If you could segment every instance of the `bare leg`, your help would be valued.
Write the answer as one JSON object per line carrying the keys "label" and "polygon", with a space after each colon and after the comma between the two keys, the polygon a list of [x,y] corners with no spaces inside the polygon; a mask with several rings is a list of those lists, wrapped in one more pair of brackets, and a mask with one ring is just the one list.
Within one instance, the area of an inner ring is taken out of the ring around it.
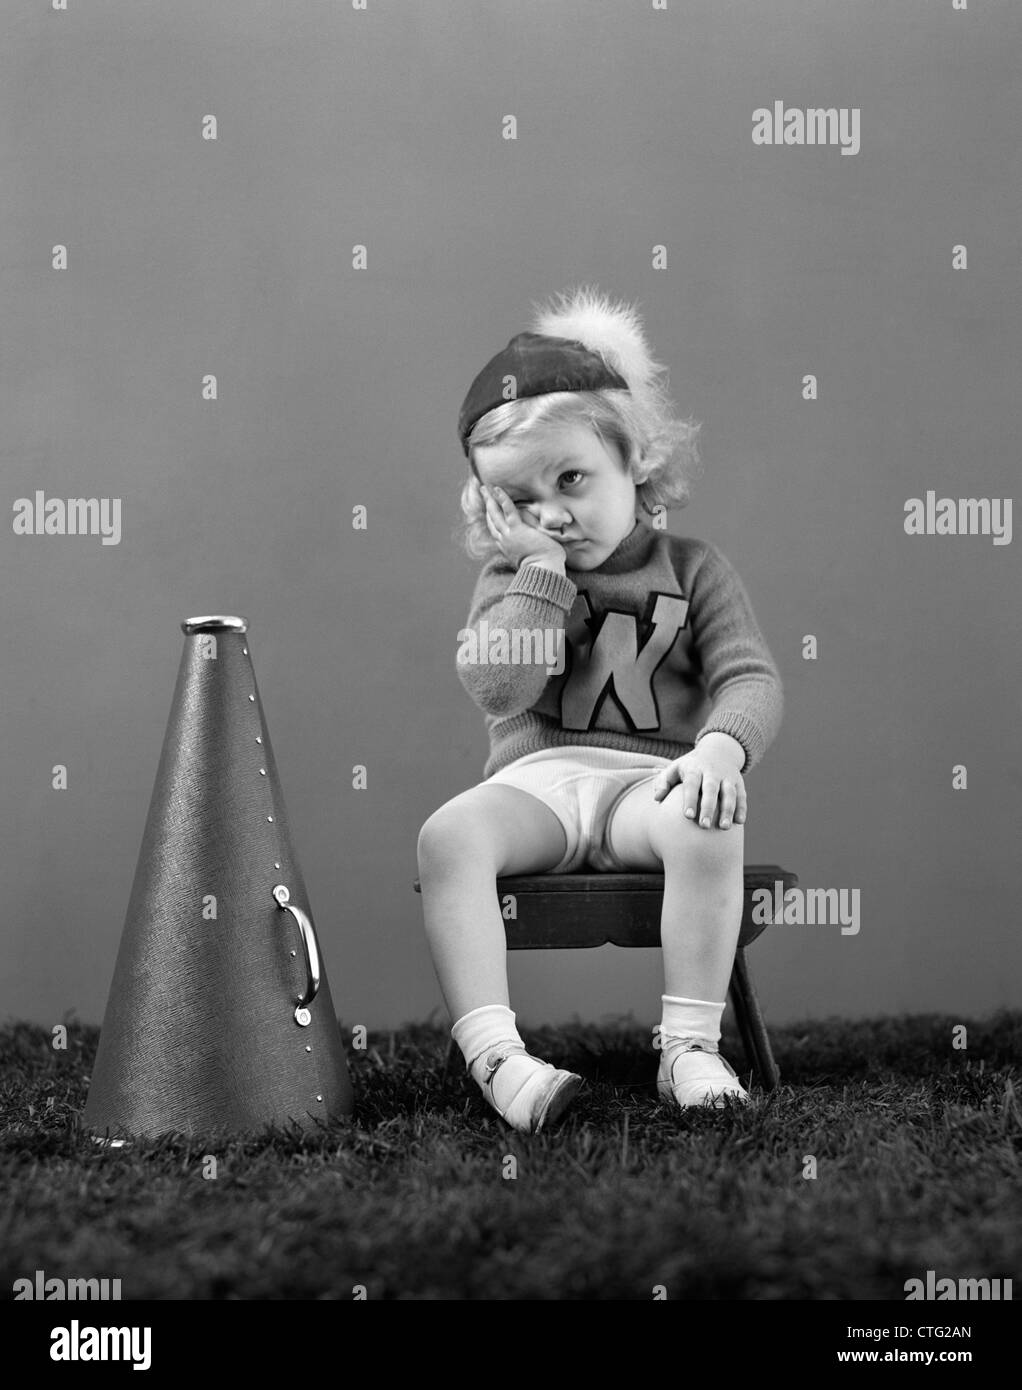
{"label": "bare leg", "polygon": [[662,802],[654,802],[651,783],[643,783],[620,799],[608,828],[608,843],[622,862],[635,871],[663,869],[665,880],[661,931],[666,995],[721,1002],[726,999],[742,918],[744,890],[744,826],[734,824],[727,830],[700,827],[683,816],[680,788],[674,788]]}
{"label": "bare leg", "polygon": [[502,1004],[509,1007],[505,929],[495,889],[496,877],[508,874],[538,872],[555,867],[567,850],[566,836],[558,818],[542,801],[521,789],[498,783],[473,787],[441,806],[424,824],[418,838],[418,861],[425,928],[440,986],[452,1021],[483,1005]]}

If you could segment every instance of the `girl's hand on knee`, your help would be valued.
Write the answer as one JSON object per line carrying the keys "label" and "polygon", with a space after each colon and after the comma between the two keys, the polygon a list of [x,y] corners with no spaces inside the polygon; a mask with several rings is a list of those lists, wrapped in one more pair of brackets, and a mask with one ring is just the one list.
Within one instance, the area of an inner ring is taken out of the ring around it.
{"label": "girl's hand on knee", "polygon": [[744,825],[747,815],[747,796],[743,779],[737,767],[737,760],[727,753],[716,749],[701,750],[698,745],[691,752],[672,762],[658,774],[654,782],[654,800],[661,803],[674,788],[679,786],[685,816],[694,820],[703,828],[711,828],[719,806],[719,829],[727,829],[733,824]]}

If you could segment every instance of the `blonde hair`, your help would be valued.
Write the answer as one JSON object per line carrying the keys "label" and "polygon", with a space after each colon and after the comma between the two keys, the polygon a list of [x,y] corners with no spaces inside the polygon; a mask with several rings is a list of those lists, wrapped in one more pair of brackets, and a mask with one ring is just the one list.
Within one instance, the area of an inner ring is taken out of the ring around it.
{"label": "blonde hair", "polygon": [[576,425],[589,426],[611,452],[615,446],[625,469],[636,483],[638,498],[644,510],[652,516],[654,505],[684,507],[689,501],[692,483],[703,473],[697,443],[701,423],[676,418],[664,385],[658,380],[639,394],[618,388],[550,393],[508,401],[480,417],[468,437],[470,474],[463,485],[460,500],[463,517],[453,536],[472,558],[483,559],[501,553],[485,522],[485,507],[474,483],[474,447],[499,442],[519,442],[531,448],[553,431]]}

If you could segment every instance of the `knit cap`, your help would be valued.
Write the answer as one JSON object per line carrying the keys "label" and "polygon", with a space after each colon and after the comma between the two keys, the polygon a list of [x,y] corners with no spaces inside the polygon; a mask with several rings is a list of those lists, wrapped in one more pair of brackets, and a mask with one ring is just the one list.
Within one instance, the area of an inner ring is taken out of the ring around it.
{"label": "knit cap", "polygon": [[647,388],[660,368],[652,359],[637,311],[626,304],[613,302],[594,287],[584,286],[557,296],[556,301],[537,310],[532,330],[516,334],[476,375],[459,412],[458,433],[464,454],[469,455],[468,438],[478,419],[509,400],[562,391],[584,391],[608,388],[638,392]]}

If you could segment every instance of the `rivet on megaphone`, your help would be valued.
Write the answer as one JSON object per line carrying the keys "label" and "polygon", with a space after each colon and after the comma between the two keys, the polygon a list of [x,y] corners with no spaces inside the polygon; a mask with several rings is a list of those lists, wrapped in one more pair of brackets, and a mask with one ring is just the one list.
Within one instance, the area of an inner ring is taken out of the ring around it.
{"label": "rivet on megaphone", "polygon": [[275,862],[274,864],[274,868],[279,870],[281,866],[279,862]]}
{"label": "rivet on megaphone", "polygon": [[262,742],[262,738],[257,736],[255,742],[256,740],[257,744],[261,744]]}
{"label": "rivet on megaphone", "polygon": [[259,769],[260,775],[267,776],[266,771],[263,767]]}
{"label": "rivet on megaphone", "polygon": [[296,957],[296,951],[292,949],[289,954],[292,958]]}
{"label": "rivet on megaphone", "polygon": [[274,822],[273,821],[273,817],[268,815],[267,820],[270,823]]}
{"label": "rivet on megaphone", "polygon": [[243,653],[248,656],[248,651],[247,647],[243,647]]}
{"label": "rivet on megaphone", "polygon": [[320,1102],[322,1101],[322,1095],[317,1095],[316,1100]]}
{"label": "rivet on megaphone", "polygon": [[249,700],[254,702],[255,698],[255,694],[251,694],[248,696]]}
{"label": "rivet on megaphone", "polygon": [[312,1048],[310,1044],[305,1046],[305,1051],[307,1052],[311,1052]]}

